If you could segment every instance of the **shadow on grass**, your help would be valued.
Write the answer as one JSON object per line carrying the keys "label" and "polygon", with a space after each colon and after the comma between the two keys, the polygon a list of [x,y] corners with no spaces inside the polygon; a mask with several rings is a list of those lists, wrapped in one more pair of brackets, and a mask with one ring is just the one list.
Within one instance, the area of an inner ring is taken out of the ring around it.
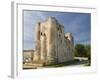
{"label": "shadow on grass", "polygon": [[79,65],[84,64],[84,67],[86,65],[87,66],[91,66],[86,64],[88,63],[88,60],[84,60],[80,61],[76,59],[72,61],[69,61],[56,64],[53,64],[45,66],[43,67],[57,67],[70,66]]}

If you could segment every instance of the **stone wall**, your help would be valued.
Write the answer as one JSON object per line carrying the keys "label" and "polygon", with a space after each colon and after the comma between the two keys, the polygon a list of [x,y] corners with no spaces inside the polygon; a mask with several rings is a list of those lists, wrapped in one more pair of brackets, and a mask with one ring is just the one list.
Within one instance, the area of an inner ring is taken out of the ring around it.
{"label": "stone wall", "polygon": [[35,50],[34,57],[33,61],[37,61],[38,63],[38,60],[46,64],[46,63],[50,64],[55,63],[59,63],[71,60],[73,60],[73,37],[71,33],[69,33],[65,34],[64,31],[64,26],[60,24],[59,23],[54,17],[49,17],[47,21],[46,19],[46,21],[37,23],[36,30],[36,36],[35,40],[36,44]]}

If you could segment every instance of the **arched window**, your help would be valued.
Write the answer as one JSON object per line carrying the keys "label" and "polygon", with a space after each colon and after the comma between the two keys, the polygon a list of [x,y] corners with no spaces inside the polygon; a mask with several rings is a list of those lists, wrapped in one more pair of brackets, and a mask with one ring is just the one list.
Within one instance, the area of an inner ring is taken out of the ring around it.
{"label": "arched window", "polygon": [[45,32],[44,35],[45,36],[46,36]]}
{"label": "arched window", "polygon": [[42,31],[41,34],[42,36]]}

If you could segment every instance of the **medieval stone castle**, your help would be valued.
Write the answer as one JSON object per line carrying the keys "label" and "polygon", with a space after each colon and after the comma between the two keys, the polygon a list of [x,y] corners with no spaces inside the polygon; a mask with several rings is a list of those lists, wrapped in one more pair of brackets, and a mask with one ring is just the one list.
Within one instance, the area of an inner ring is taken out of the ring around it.
{"label": "medieval stone castle", "polygon": [[[60,24],[59,23],[54,17],[49,17],[46,21],[42,22],[38,22],[36,26],[35,39],[35,49],[32,54],[31,57],[33,58],[31,58],[33,63],[51,64],[58,63],[66,62],[74,59],[73,49],[74,43],[72,42],[74,42],[73,38],[72,33],[64,33],[64,26]],[[27,51],[27,54],[30,54],[30,52],[28,53]],[[25,53],[26,55],[26,52]]]}

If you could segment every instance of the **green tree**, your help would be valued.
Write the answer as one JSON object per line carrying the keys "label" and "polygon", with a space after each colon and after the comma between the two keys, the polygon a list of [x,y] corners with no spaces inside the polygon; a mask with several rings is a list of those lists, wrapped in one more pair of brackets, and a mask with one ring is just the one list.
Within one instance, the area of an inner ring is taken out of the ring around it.
{"label": "green tree", "polygon": [[82,44],[76,44],[74,50],[75,56],[80,57],[85,57],[87,52],[84,45]]}
{"label": "green tree", "polygon": [[91,46],[89,45],[77,44],[76,44],[74,48],[74,51],[75,57],[87,57],[89,62],[88,62],[87,66],[88,64],[90,67],[91,63]]}
{"label": "green tree", "polygon": [[85,48],[87,53],[86,54],[86,58],[87,56],[90,61],[91,59],[91,49],[90,45],[85,45]]}

